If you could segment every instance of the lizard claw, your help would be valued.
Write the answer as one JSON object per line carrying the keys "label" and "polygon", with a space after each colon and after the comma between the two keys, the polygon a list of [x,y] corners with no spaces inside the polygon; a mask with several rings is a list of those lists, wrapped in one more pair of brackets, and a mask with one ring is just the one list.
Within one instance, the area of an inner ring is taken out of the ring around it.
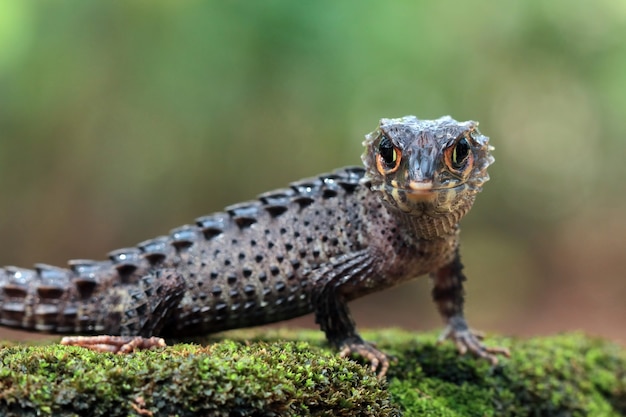
{"label": "lizard claw", "polygon": [[459,353],[464,356],[468,351],[476,356],[487,360],[494,366],[498,364],[499,360],[497,355],[502,355],[506,357],[510,357],[510,352],[507,348],[501,347],[489,347],[484,345],[481,341],[484,337],[484,334],[480,332],[476,332],[468,328],[460,329],[457,328],[453,325],[448,325],[438,339],[438,343],[442,343],[444,340],[448,339],[452,340],[455,344]]}
{"label": "lizard claw", "polygon": [[390,364],[390,357],[384,353],[375,348],[374,345],[359,339],[350,339],[343,342],[340,346],[339,356],[342,358],[346,358],[356,353],[366,360],[370,362],[370,368],[373,373],[376,373],[378,378],[381,379],[386,375]]}
{"label": "lizard claw", "polygon": [[100,335],[98,336],[85,336],[63,337],[60,343],[67,346],[78,346],[98,352],[106,352],[122,354],[130,353],[136,350],[145,350],[157,347],[162,347],[166,346],[165,341],[161,338],[156,337],[146,338],[135,336],[120,336]]}

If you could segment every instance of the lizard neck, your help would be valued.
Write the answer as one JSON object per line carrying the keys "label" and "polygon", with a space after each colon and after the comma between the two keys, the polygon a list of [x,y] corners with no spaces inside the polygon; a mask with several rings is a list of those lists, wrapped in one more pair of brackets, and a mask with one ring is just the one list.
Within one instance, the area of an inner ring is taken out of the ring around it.
{"label": "lizard neck", "polygon": [[414,239],[427,240],[432,240],[456,233],[458,222],[461,216],[456,216],[452,213],[438,217],[433,217],[427,214],[419,216],[403,213],[398,215],[404,227],[403,231]]}
{"label": "lizard neck", "polygon": [[399,222],[402,226],[401,230],[409,240],[433,240],[456,234],[458,231],[458,224],[462,217],[469,211],[471,204],[467,204],[457,208],[457,210],[446,213],[441,213],[433,214],[425,212],[419,213],[406,213],[390,207],[390,210],[395,211],[395,215]]}
{"label": "lizard neck", "polygon": [[[388,213],[400,227],[406,241],[423,240],[432,240],[449,236],[457,232],[459,222],[469,211],[473,205],[478,190],[472,190],[461,193],[454,189],[444,189],[438,190],[434,198],[419,202],[406,203],[397,192],[397,188],[389,193],[387,188],[373,185],[370,181],[367,185],[368,189],[386,209]],[[396,198],[401,199],[404,204],[398,204]]]}

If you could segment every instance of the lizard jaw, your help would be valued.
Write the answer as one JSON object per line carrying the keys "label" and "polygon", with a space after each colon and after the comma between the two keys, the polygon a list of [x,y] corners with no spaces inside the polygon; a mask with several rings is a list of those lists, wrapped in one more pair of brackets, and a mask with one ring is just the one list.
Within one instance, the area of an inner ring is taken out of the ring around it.
{"label": "lizard jaw", "polygon": [[408,189],[402,190],[405,192],[408,199],[414,202],[423,202],[432,201],[435,197],[436,193],[436,189],[433,188],[433,181],[410,181],[408,184]]}
{"label": "lizard jaw", "polygon": [[436,199],[438,188],[434,188],[432,181],[417,181],[413,180],[408,183],[408,187],[401,187],[396,180],[391,181],[391,194],[394,199],[399,202],[409,200],[414,203],[425,203],[432,202]]}

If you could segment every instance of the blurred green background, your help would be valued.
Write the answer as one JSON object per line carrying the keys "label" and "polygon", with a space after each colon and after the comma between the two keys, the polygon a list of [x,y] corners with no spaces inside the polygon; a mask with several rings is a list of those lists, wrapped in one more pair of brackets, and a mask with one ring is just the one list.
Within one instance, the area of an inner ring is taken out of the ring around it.
{"label": "blurred green background", "polygon": [[[476,328],[523,336],[579,329],[626,343],[626,273],[623,263],[626,256],[626,2],[615,1],[476,1],[472,2],[356,1],[48,1],[2,0],[0,8],[0,264],[26,266],[39,262],[63,265],[68,258],[103,258],[105,253],[163,233],[192,219],[304,177],[360,162],[362,136],[375,128],[379,118],[413,114],[426,119],[444,115],[481,121],[481,129],[496,147],[492,178],[464,223],[463,255],[469,277],[467,315]],[[421,280],[353,303],[359,326],[399,326],[427,330],[441,325],[430,299],[428,279]],[[290,324],[314,326],[311,316]]]}

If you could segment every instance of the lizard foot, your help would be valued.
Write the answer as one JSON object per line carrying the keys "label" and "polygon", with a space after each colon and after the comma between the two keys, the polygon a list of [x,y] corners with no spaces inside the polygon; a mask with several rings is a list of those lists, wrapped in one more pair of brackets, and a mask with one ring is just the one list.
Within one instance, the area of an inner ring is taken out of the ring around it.
{"label": "lizard foot", "polygon": [[364,341],[359,338],[352,338],[343,342],[340,346],[340,350],[339,355],[341,358],[345,358],[354,354],[358,354],[363,358],[370,363],[370,368],[372,372],[377,373],[378,378],[382,379],[386,374],[390,364],[390,360],[389,356],[375,348],[373,344]]}
{"label": "lizard foot", "polygon": [[507,348],[499,347],[489,347],[484,345],[481,341],[484,337],[482,333],[474,331],[464,326],[455,326],[455,324],[449,324],[438,339],[438,344],[447,339],[453,340],[460,354],[462,355],[469,351],[476,356],[488,360],[493,366],[497,365],[499,361],[497,355],[503,355],[510,358],[510,353]]}
{"label": "lizard foot", "polygon": [[167,345],[162,338],[155,337],[147,338],[136,336],[120,336],[100,335],[98,336],[85,336],[63,337],[60,343],[67,346],[78,346],[98,352],[106,352],[122,354],[130,353],[136,350],[145,350],[157,347],[163,347]]}

